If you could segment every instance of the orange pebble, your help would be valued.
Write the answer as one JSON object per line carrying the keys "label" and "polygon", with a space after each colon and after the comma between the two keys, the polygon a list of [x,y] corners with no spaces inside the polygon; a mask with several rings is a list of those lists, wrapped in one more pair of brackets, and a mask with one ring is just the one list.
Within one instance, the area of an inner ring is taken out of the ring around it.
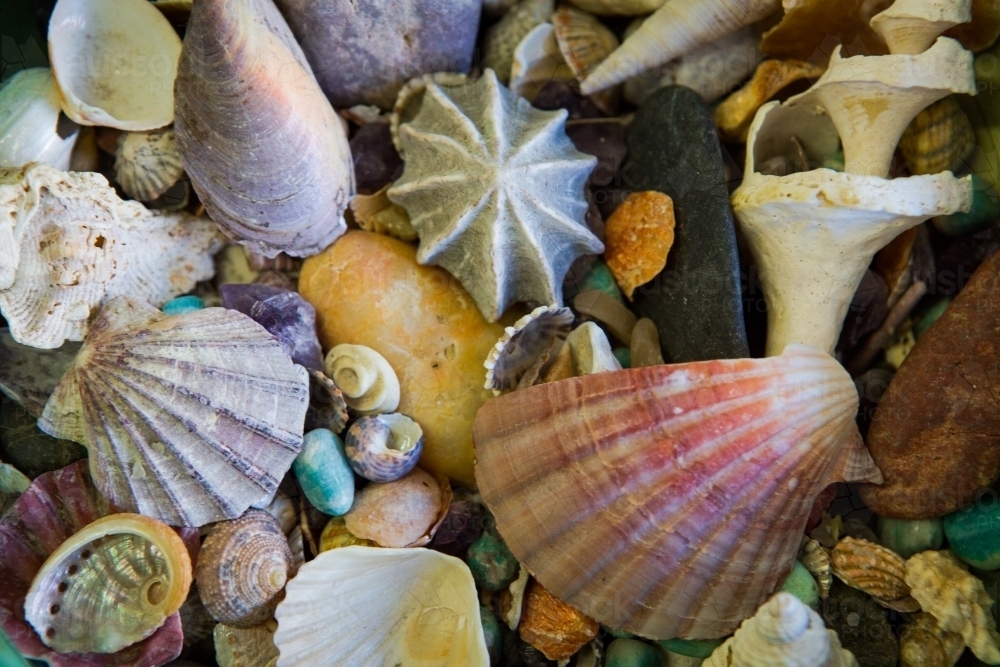
{"label": "orange pebble", "polygon": [[675,220],[672,199],[663,193],[652,191],[631,193],[607,220],[605,236],[605,258],[612,273],[629,300],[633,300],[633,290],[656,277],[666,264],[668,253],[673,244]]}
{"label": "orange pebble", "polygon": [[521,638],[540,651],[550,660],[561,660],[568,659],[587,643],[596,637],[599,627],[597,622],[556,598],[539,583],[532,578],[525,595],[520,623],[518,629]]}

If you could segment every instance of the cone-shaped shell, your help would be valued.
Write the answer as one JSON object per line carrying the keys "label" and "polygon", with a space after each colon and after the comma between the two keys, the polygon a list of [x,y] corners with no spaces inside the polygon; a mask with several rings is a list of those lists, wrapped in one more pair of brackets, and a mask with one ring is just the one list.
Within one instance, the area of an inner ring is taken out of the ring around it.
{"label": "cone-shaped shell", "polygon": [[581,83],[581,92],[589,95],[621,82],[644,71],[663,64],[734,32],[767,16],[781,6],[781,0],[668,0],[634,33]]}
{"label": "cone-shaped shell", "polygon": [[268,258],[283,251],[296,257],[317,254],[346,230],[342,214],[354,195],[354,173],[344,129],[317,83],[299,46],[271,0],[207,0],[194,4],[188,24],[176,82],[176,136],[185,169],[208,212],[232,238]]}
{"label": "cone-shaped shell", "polygon": [[791,345],[780,357],[701,362],[609,372],[539,385],[491,400],[479,412],[474,425],[479,489],[512,553],[556,596],[609,626],[653,638],[710,638],[724,636],[750,615],[790,570],[814,499],[833,480],[882,479],[861,442],[854,420],[859,398],[850,377],[834,359],[812,348]]}
{"label": "cone-shaped shell", "polygon": [[51,71],[47,68],[32,68],[19,72],[5,82],[0,91],[0,166],[19,167],[31,162],[42,162],[60,170],[68,170],[73,149],[80,129],[74,123],[60,122],[61,99]]}
{"label": "cone-shaped shell", "polygon": [[[82,528],[100,518],[121,511],[98,492],[88,472],[87,461],[83,460],[61,469],[40,475],[15,502],[11,510],[0,522],[0,627],[23,656],[43,659],[55,667],[156,667],[177,658],[183,646],[180,617],[174,613],[150,636],[115,653],[106,654],[86,653],[60,654],[46,646],[24,617],[24,601],[32,581],[50,555]],[[177,530],[184,540],[193,561],[198,549],[198,530],[190,528]]]}
{"label": "cone-shaped shell", "polygon": [[77,441],[89,449],[91,471],[98,488],[118,506],[152,516],[172,525],[199,525],[241,515],[250,505],[273,492],[301,448],[304,417],[309,398],[307,370],[292,363],[276,340],[250,318],[229,309],[210,308],[172,317],[126,296],[113,299],[99,314],[83,347],[46,405],[38,426],[52,436]]}
{"label": "cone-shaped shell", "polygon": [[285,599],[277,608],[278,629],[273,638],[280,653],[277,667],[325,667],[329,665],[380,667],[489,667],[489,662],[474,582],[468,567],[456,558],[423,548],[399,549],[350,546],[327,551],[303,566],[287,586]]}

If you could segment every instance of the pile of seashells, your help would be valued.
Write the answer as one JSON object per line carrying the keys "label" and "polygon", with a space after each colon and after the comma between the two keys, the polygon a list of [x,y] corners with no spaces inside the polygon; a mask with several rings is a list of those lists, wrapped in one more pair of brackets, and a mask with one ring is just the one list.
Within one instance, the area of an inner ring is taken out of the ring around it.
{"label": "pile of seashells", "polygon": [[[1000,478],[1000,455],[968,459],[972,482],[939,480],[955,499],[924,509],[887,500],[889,492],[920,494],[898,470],[940,465],[936,454],[892,459],[871,383],[894,395],[935,336],[971,339],[995,407],[999,314],[975,301],[999,283],[1000,104],[995,96],[1000,4],[992,0],[567,0],[101,0],[58,0],[45,16],[49,66],[5,72],[0,94],[0,454],[0,648],[3,664],[108,667],[372,667],[892,667],[1000,664],[995,608],[1000,557],[1000,511],[983,507],[982,494]],[[1000,451],[1000,409],[945,419],[949,438]],[[969,267],[967,288],[942,300],[927,292],[937,264]],[[32,444],[20,446],[14,420],[27,420]],[[702,331],[742,352],[722,355]],[[742,296],[761,288],[766,308]],[[635,188],[635,172],[660,184]]]}

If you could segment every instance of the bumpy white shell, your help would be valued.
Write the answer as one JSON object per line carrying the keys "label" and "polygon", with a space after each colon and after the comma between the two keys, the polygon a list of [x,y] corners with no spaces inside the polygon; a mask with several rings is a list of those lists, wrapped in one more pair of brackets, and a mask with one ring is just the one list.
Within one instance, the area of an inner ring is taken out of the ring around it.
{"label": "bumpy white shell", "polygon": [[576,150],[564,131],[567,111],[542,112],[501,86],[491,69],[473,84],[446,89],[429,83],[418,115],[399,129],[406,162],[403,176],[388,190],[389,199],[405,207],[420,238],[418,263],[443,266],[463,284],[489,322],[496,321],[511,302],[521,301],[560,305],[562,280],[572,263],[582,254],[603,252],[603,245],[587,228],[583,218],[588,207],[582,189],[597,160]]}
{"label": "bumpy white shell", "polygon": [[793,595],[782,592],[775,595],[759,608],[755,615],[743,623],[733,636],[715,650],[705,662],[703,667],[857,667],[858,663],[851,652],[842,648],[837,633],[825,628],[821,617]]}
{"label": "bumpy white shell", "polygon": [[146,132],[133,132],[123,133],[119,139],[114,168],[116,180],[129,197],[143,201],[152,201],[164,193],[179,180],[183,173],[183,168],[173,129],[169,128]]}
{"label": "bumpy white shell", "polygon": [[326,551],[300,568],[298,575],[287,584],[285,598],[275,611],[279,627],[273,638],[280,653],[277,667],[325,667],[331,665],[378,667],[488,667],[490,663],[484,638],[476,590],[469,568],[459,559],[422,548],[397,549],[350,546]]}
{"label": "bumpy white shell", "polygon": [[72,151],[80,128],[73,123],[59,122],[61,99],[51,72],[48,68],[31,68],[18,73],[6,81],[0,89],[0,167],[19,167],[32,162],[41,162],[61,170],[69,170]]}
{"label": "bumpy white shell", "polygon": [[65,340],[82,340],[89,328],[88,321],[100,305],[115,296],[128,295],[161,307],[166,301],[193,288],[196,282],[213,276],[212,254],[222,245],[215,225],[209,220],[180,213],[163,214],[151,212],[137,202],[120,200],[103,176],[92,172],[62,172],[41,164],[31,164],[19,170],[0,170],[0,310],[8,321],[13,337],[20,343],[42,348],[58,348]]}
{"label": "bumpy white shell", "polygon": [[570,333],[566,341],[571,353],[575,375],[580,376],[611,371],[622,370],[621,366],[613,352],[607,337],[597,324],[590,322],[586,322]]}
{"label": "bumpy white shell", "polygon": [[360,345],[341,344],[334,347],[326,354],[325,363],[327,374],[341,391],[348,406],[363,415],[379,414],[394,411],[398,406],[400,398],[400,386],[396,374],[386,359],[373,349]]}
{"label": "bumpy white shell", "polygon": [[52,394],[38,423],[40,428],[51,435],[81,443],[88,448],[91,473],[99,490],[117,506],[157,518],[169,524],[200,526],[213,521],[239,517],[250,505],[275,489],[301,448],[304,418],[309,398],[308,372],[292,362],[276,339],[250,318],[230,309],[209,308],[171,317],[139,301],[122,297],[111,300],[100,312],[79,354]]}
{"label": "bumpy white shell", "polygon": [[58,0],[50,18],[48,36],[50,62],[63,99],[63,110],[72,120],[84,125],[101,125],[126,130],[150,130],[171,124],[174,114],[173,85],[182,44],[179,36],[161,12],[145,0]]}

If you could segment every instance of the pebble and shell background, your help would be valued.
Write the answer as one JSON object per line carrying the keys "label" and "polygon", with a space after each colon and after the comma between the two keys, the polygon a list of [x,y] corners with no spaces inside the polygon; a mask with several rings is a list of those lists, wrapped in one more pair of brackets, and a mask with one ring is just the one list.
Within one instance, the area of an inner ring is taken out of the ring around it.
{"label": "pebble and shell background", "polygon": [[118,666],[709,667],[916,667],[999,664],[1000,480],[1000,3],[995,0],[413,0],[1,0],[0,36],[0,665]]}

